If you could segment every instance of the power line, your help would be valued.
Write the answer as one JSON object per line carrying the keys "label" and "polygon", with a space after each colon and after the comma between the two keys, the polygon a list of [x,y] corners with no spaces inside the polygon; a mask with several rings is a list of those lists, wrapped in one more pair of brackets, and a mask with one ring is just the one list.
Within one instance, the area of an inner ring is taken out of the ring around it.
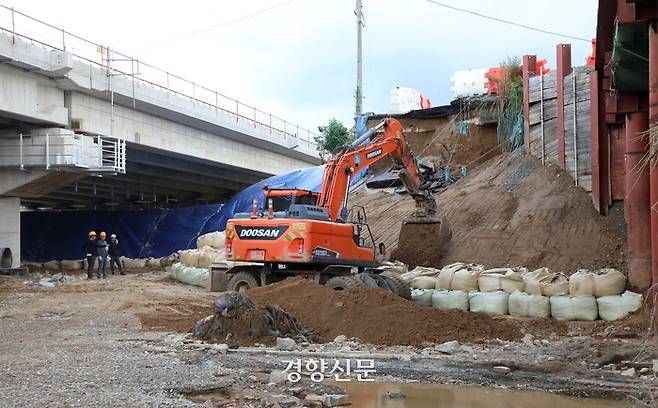
{"label": "power line", "polygon": [[530,30],[552,35],[568,38],[576,40],[583,41],[590,43],[592,41],[589,39],[556,32],[533,27],[518,23],[512,21],[490,16],[473,11],[460,8],[443,3],[433,0],[426,0],[426,1],[435,5],[462,12],[474,15],[483,18],[488,19],[507,24]]}
{"label": "power line", "polygon": [[183,35],[185,37],[189,37],[198,35],[233,25],[243,21],[245,21],[258,16],[259,15],[274,9],[275,9],[286,5],[296,0],[289,0],[279,3],[275,4],[269,7],[261,9],[245,15],[228,20],[209,26],[205,27]]}
{"label": "power line", "polygon": [[287,0],[268,7],[231,19],[205,27],[173,37],[168,40],[157,42],[149,45],[149,47],[155,47],[160,46],[183,39],[201,35],[213,31],[228,27],[236,24],[256,17],[271,10],[281,7],[293,2],[294,0]]}

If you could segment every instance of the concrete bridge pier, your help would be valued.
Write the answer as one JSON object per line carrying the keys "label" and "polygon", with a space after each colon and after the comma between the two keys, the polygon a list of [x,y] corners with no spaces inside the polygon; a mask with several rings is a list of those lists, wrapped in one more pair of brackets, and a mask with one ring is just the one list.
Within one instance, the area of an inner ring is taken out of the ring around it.
{"label": "concrete bridge pier", "polygon": [[11,250],[13,259],[12,268],[16,268],[20,266],[20,261],[21,257],[20,252],[20,197],[6,197],[0,199],[0,248],[8,248]]}

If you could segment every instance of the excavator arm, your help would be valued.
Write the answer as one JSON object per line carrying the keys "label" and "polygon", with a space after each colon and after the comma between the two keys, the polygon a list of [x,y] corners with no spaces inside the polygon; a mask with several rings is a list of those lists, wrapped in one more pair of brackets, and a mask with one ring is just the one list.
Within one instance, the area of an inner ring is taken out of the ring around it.
{"label": "excavator arm", "polygon": [[[339,219],[345,221],[350,183],[353,175],[370,165],[384,158],[391,158],[400,170],[399,175],[407,191],[415,201],[417,209],[416,216],[421,217],[433,216],[436,212],[436,203],[428,190],[415,157],[404,136],[400,122],[392,118],[387,118],[349,146],[345,147],[331,160],[326,164],[318,204],[328,209],[331,220],[335,221]],[[385,128],[383,134],[377,135],[375,131],[381,127]]]}

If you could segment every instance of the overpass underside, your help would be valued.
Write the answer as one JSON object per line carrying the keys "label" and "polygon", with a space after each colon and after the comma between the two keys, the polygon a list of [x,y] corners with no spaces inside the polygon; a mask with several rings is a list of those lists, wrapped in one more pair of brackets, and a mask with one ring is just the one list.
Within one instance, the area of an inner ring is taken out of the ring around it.
{"label": "overpass underside", "polygon": [[234,111],[221,102],[217,92],[212,92],[212,101],[202,97],[199,91],[210,91],[193,83],[191,96],[169,87],[169,73],[166,86],[112,65],[119,61],[129,61],[134,68],[135,60],[110,55],[110,50],[84,40],[80,45],[101,53],[101,63],[18,33],[4,31],[0,26],[0,220],[0,248],[9,247],[14,255],[13,267],[20,265],[20,211],[41,210],[87,210],[173,208],[223,202],[242,189],[271,175],[321,163],[310,132],[233,100],[228,100]]}

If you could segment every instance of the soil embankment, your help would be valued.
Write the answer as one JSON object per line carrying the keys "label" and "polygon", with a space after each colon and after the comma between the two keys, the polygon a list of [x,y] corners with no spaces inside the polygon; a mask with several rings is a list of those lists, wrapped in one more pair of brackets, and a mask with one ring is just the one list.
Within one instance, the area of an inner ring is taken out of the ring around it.
{"label": "soil embankment", "polygon": [[[593,208],[589,194],[575,185],[573,180],[564,170],[552,165],[543,166],[536,158],[504,154],[485,163],[472,174],[452,185],[436,197],[440,213],[448,220],[453,234],[452,239],[445,249],[441,265],[427,265],[438,267],[457,261],[481,263],[487,267],[524,266],[529,269],[547,267],[570,275],[579,268],[614,267],[622,271],[626,270],[624,241],[623,236],[611,219],[599,215]],[[396,194],[389,190],[363,190],[351,195],[351,204],[366,207],[370,227],[377,242],[384,242],[389,250],[396,247],[402,219],[414,212],[414,203],[409,197]],[[427,242],[417,242],[417,246],[426,246]]]}

